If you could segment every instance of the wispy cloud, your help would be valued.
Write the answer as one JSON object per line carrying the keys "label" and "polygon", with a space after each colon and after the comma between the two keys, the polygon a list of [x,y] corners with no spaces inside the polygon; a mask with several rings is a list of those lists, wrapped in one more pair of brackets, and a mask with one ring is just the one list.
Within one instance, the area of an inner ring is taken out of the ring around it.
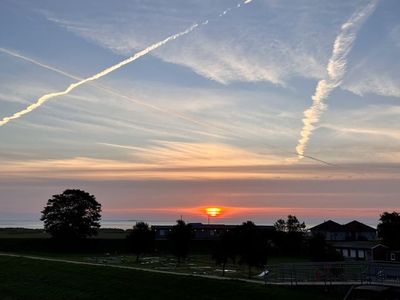
{"label": "wispy cloud", "polygon": [[354,42],[357,36],[357,32],[363,23],[374,10],[378,2],[374,0],[368,4],[368,5],[354,13],[347,22],[342,25],[339,35],[336,38],[333,46],[332,55],[327,66],[327,74],[325,79],[319,81],[314,94],[312,97],[313,102],[311,107],[304,112],[303,126],[296,150],[298,154],[298,159],[302,159],[308,142],[315,128],[315,124],[319,121],[321,115],[325,109],[326,106],[324,101],[326,101],[332,91],[341,84],[346,71],[347,57],[352,48]]}
{"label": "wispy cloud", "polygon": [[[376,16],[382,24],[381,26],[373,26],[360,37],[362,39],[361,44],[367,42],[372,47],[365,47],[357,49],[364,55],[354,55],[352,64],[342,84],[342,88],[362,97],[367,96],[376,95],[388,97],[400,97],[400,61],[394,58],[398,56],[400,45],[400,26],[398,18],[393,16],[398,16],[398,9],[394,9],[390,5],[385,9],[384,2],[382,2],[380,13],[385,12],[385,17]],[[385,98],[378,98],[380,102],[384,102]]]}
{"label": "wispy cloud", "polygon": [[[193,34],[182,39],[179,44],[160,49],[152,54],[165,61],[186,66],[198,74],[224,84],[239,81],[265,81],[284,86],[292,77],[320,78],[324,73],[323,62],[327,59],[326,55],[329,45],[329,38],[334,35],[333,29],[340,20],[340,14],[354,7],[354,3],[325,6],[311,4],[307,1],[301,1],[296,6],[286,5],[278,6],[256,0],[242,11],[232,12],[228,17],[215,21],[214,26],[205,27]],[[142,17],[125,12],[115,11],[105,19],[72,17],[62,13],[46,12],[46,18],[75,33],[115,52],[124,55],[144,45],[164,31],[179,26],[188,21],[193,14],[213,16],[216,4],[210,1],[196,1],[179,4],[179,10],[173,11],[167,9],[161,0],[160,9],[156,12],[140,3],[135,4]],[[247,11],[251,12],[251,18],[246,17]],[[315,20],[319,22],[319,27],[314,26]],[[177,4],[170,2],[172,7]],[[163,23],[163,29],[158,25]]]}
{"label": "wispy cloud", "polygon": [[46,94],[42,96],[34,103],[30,105],[24,109],[8,117],[4,117],[0,122],[0,126],[3,126],[12,120],[17,119],[30,112],[36,109],[42,105],[46,102],[53,98],[61,96],[66,95],[78,87],[89,82],[96,80],[132,62],[167,43],[180,37],[181,36],[189,33],[199,26],[198,24],[194,24],[185,30],[170,36],[161,41],[151,45],[143,50],[136,53],[132,56],[94,75],[71,84],[63,91]]}
{"label": "wispy cloud", "polygon": [[357,71],[362,73],[362,77],[358,76],[348,80],[344,85],[343,83],[343,88],[352,92],[360,96],[363,96],[367,94],[373,94],[390,97],[400,97],[400,80],[396,80],[393,74],[376,70],[364,70],[360,69]]}
{"label": "wispy cloud", "polygon": [[393,179],[398,178],[398,166],[391,164],[359,164],[347,164],[340,167],[321,167],[315,164],[311,165],[304,164],[294,165],[276,164],[281,158],[270,155],[248,151],[231,146],[212,144],[159,142],[158,145],[150,146],[146,148],[134,146],[103,143],[97,146],[117,148],[130,154],[124,160],[78,157],[59,159],[26,159],[1,161],[0,178],[15,179],[65,179],[99,181],[132,180],[179,180],[183,181],[200,180],[247,180],[251,179],[288,180],[341,180],[364,179]]}
{"label": "wispy cloud", "polygon": [[[212,124],[207,123],[203,121],[199,121],[192,117],[179,112],[167,109],[147,102],[141,101],[135,98],[131,97],[103,84],[93,83],[89,83],[93,86],[101,91],[124,99],[129,101],[133,103],[158,112],[164,113],[183,120],[190,123],[204,127],[209,127],[213,129],[218,129]],[[0,51],[9,55],[29,62],[33,64],[75,80],[82,81],[86,80],[76,76],[52,66],[49,65],[11,50],[0,47]],[[193,105],[193,102],[185,105],[188,109],[198,111],[200,103]],[[208,104],[203,102],[201,103],[202,107]],[[209,135],[214,135],[211,133],[206,133]],[[1,92],[0,94],[0,99],[2,97]],[[8,98],[5,95],[4,98]],[[179,106],[182,108],[182,104]]]}
{"label": "wispy cloud", "polygon": [[103,143],[103,145],[112,147],[123,148],[133,150],[132,155],[142,161],[149,163],[153,162],[160,166],[169,167],[217,167],[263,165],[269,165],[277,163],[278,156],[264,154],[260,154],[230,145],[222,144],[200,143],[177,142],[159,141],[155,141],[153,146],[145,147],[141,147]]}
{"label": "wispy cloud", "polygon": [[326,128],[334,130],[340,132],[344,134],[351,134],[355,135],[362,134],[373,136],[377,136],[388,137],[396,140],[400,140],[400,130],[396,130],[392,129],[384,128],[379,129],[375,128],[354,128],[341,126],[337,126],[328,124],[325,124],[320,126],[320,128]]}

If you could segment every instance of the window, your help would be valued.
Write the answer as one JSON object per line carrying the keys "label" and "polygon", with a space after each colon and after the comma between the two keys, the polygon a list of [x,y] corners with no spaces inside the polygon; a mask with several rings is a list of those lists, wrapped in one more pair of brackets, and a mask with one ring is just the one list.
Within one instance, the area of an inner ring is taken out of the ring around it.
{"label": "window", "polygon": [[396,253],[391,253],[390,255],[390,259],[391,261],[395,261],[396,259]]}
{"label": "window", "polygon": [[159,231],[159,235],[161,236],[165,236],[168,235],[168,230],[164,229],[160,229]]}
{"label": "window", "polygon": [[355,253],[357,253],[355,249],[351,249],[350,252],[350,257],[352,258],[356,258],[357,256],[357,254]]}
{"label": "window", "polygon": [[358,250],[358,258],[365,258],[365,254],[364,250]]}

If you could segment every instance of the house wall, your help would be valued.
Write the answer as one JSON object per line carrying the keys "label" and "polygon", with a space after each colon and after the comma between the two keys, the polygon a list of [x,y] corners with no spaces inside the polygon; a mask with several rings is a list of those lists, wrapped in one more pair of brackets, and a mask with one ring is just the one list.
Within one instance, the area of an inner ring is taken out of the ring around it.
{"label": "house wall", "polygon": [[326,236],[326,240],[339,241],[345,240],[345,233],[343,232],[327,232],[325,236]]}
{"label": "house wall", "polygon": [[155,240],[167,240],[170,233],[171,232],[171,228],[167,228],[168,227],[164,228],[159,228],[153,229],[155,233]]}
{"label": "house wall", "polygon": [[346,236],[344,232],[338,232],[320,231],[313,231],[312,234],[315,235],[323,235],[327,241],[344,241],[346,238]]}
{"label": "house wall", "polygon": [[391,261],[398,262],[400,262],[400,251],[390,251],[388,259]]}
{"label": "house wall", "polygon": [[369,249],[365,249],[347,248],[340,248],[339,250],[342,255],[345,259],[358,260],[362,260],[371,261],[373,257],[372,255],[372,251]]}
{"label": "house wall", "polygon": [[346,241],[344,240],[351,241],[372,241],[376,240],[376,233],[374,232],[341,232],[319,231],[312,231],[312,234],[315,235],[320,234],[324,235],[326,240],[331,241]]}
{"label": "house wall", "polygon": [[345,239],[348,240],[357,241],[361,240],[369,241],[376,240],[376,233],[374,232],[346,232],[345,235]]}

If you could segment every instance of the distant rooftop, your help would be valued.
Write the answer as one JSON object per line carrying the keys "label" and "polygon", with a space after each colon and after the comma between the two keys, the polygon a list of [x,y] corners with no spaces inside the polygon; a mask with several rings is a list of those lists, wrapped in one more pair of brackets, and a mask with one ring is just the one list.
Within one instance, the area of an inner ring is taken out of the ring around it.
{"label": "distant rooftop", "polygon": [[376,232],[376,229],[360,222],[355,220],[343,225],[340,224],[331,220],[329,220],[310,228],[311,231],[317,231],[338,232]]}
{"label": "distant rooftop", "polygon": [[352,221],[344,225],[343,226],[346,231],[359,232],[373,232],[377,231],[373,228],[367,225],[355,220]]}
{"label": "distant rooftop", "polygon": [[340,232],[344,231],[343,225],[340,224],[331,220],[327,220],[329,221],[324,221],[324,222],[320,224],[310,228],[311,231],[323,231],[336,232]]}

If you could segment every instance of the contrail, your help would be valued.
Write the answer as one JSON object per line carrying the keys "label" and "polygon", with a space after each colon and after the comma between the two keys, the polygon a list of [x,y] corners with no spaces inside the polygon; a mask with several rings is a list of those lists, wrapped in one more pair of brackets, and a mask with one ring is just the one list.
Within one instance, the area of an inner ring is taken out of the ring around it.
{"label": "contrail", "polygon": [[[115,70],[133,61],[163,45],[169,41],[177,38],[194,30],[199,24],[195,24],[184,31],[173,35],[167,38],[162,41],[152,45],[145,49],[137,53],[133,56],[91,77],[84,79],[81,78],[49,65],[43,63],[13,51],[0,47],[0,52],[19,58],[73,79],[78,80],[78,82],[70,85],[65,91],[57,93],[47,94],[38,99],[37,102],[29,106],[25,109],[17,113],[10,117],[4,118],[0,123],[0,127],[12,120],[18,118],[37,108],[50,99],[59,96],[64,95],[81,85],[88,82],[97,88],[126,99],[149,108],[166,113],[172,114],[184,120],[204,126],[218,128],[219,127],[212,124],[201,122],[184,115],[155,106],[129,97],[109,87],[92,82],[90,82],[102,77]],[[327,165],[334,166],[333,164],[311,156],[298,154],[301,156]],[[220,17],[229,12],[232,8],[229,8],[219,15]],[[200,23],[202,25],[207,25],[210,20],[206,20]],[[247,4],[253,1],[251,0],[247,0],[242,3]],[[236,7],[241,7],[241,3],[238,3]],[[268,144],[269,147],[276,148],[276,147]],[[286,151],[282,151],[284,152],[292,154],[292,152]],[[226,129],[219,128],[224,131]]]}
{"label": "contrail", "polygon": [[0,127],[6,124],[12,120],[19,118],[24,115],[34,110],[52,98],[68,94],[70,92],[80,86],[84,84],[98,79],[132,62],[154,50],[167,43],[170,41],[175,39],[192,31],[200,25],[194,24],[187,29],[179,33],[170,36],[165,39],[150,46],[145,49],[138,52],[132,56],[92,76],[84,79],[75,83],[70,84],[64,91],[46,94],[42,96],[34,103],[30,105],[24,109],[18,112],[13,114],[12,116],[3,118],[0,122]]}
{"label": "contrail", "polygon": [[[53,98],[65,95],[82,85],[98,79],[128,64],[147,54],[169,42],[178,38],[191,32],[198,27],[208,24],[208,20],[202,21],[204,22],[194,24],[183,31],[172,35],[159,42],[156,43],[138,52],[132,56],[90,77],[81,80],[75,83],[70,84],[64,91],[46,94],[42,96],[34,103],[22,110],[13,114],[13,115],[8,117],[4,117],[0,122],[0,126],[3,126],[9,122],[31,112],[39,107],[49,100]],[[242,3],[246,4],[251,2],[253,0],[247,0]],[[219,16],[224,15],[231,9],[229,9]]]}
{"label": "contrail", "polygon": [[341,26],[341,30],[339,34],[336,38],[333,47],[332,54],[327,66],[327,73],[326,78],[319,81],[314,94],[312,97],[313,102],[310,108],[304,111],[303,126],[296,149],[297,155],[297,159],[299,160],[305,157],[304,152],[311,135],[315,128],[315,124],[320,121],[320,116],[326,108],[325,101],[333,90],[340,85],[346,72],[347,57],[352,48],[358,32],[364,21],[369,17],[376,7],[378,0],[374,0],[365,7],[357,11]]}
{"label": "contrail", "polygon": [[[170,114],[187,121],[200,125],[215,129],[221,130],[227,132],[227,129],[208,122],[203,122],[189,117],[176,112],[167,110],[157,106],[140,101],[121,93],[118,91],[107,86],[93,82],[89,83],[96,88],[100,89],[117,96],[154,110]],[[53,66],[44,63],[11,50],[0,47],[0,51],[9,55],[29,62],[33,64],[52,71],[72,79],[79,80],[83,80],[83,79]],[[314,157],[306,155],[303,155],[304,157],[321,163],[327,165],[332,166],[336,166],[336,165]],[[263,143],[265,145],[272,148],[288,154],[295,154],[290,151],[285,151],[274,146],[269,144]],[[254,134],[254,132],[245,130],[248,134]],[[217,135],[210,133],[207,135],[217,136]],[[111,145],[106,143],[100,143],[98,144]],[[208,24],[208,21],[205,21],[204,24]]]}
{"label": "contrail", "polygon": [[[209,126],[209,124],[196,120],[180,113],[161,108],[161,107],[138,100],[121,93],[114,89],[105,85],[93,82],[89,83],[94,87],[103,91],[105,91],[113,95],[120,97],[124,99],[148,108],[152,110],[168,114],[173,115],[179,118],[192,123],[203,126]],[[67,77],[73,79],[80,81],[84,80],[83,78],[79,77],[47,64],[41,62],[11,50],[0,47],[0,51],[9,55],[29,62],[33,64],[52,71]]]}
{"label": "contrail", "polygon": [[2,52],[14,57],[19,58],[26,61],[31,62],[31,63],[42,67],[48,69],[72,79],[79,80],[83,80],[83,79],[77,76],[75,76],[59,69],[49,65],[43,63],[29,57],[23,55],[11,50],[0,47],[0,52]]}

